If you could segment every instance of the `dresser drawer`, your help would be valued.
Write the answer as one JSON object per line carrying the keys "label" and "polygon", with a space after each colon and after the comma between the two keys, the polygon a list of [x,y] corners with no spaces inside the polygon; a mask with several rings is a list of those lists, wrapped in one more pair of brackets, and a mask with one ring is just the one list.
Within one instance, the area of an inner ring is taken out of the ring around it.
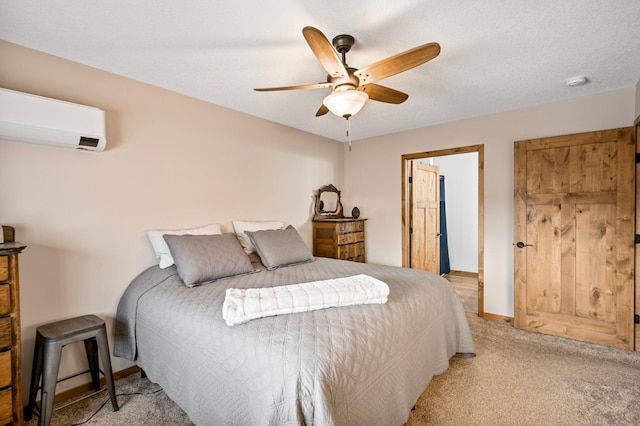
{"label": "dresser drawer", "polygon": [[12,421],[12,395],[11,388],[10,388],[0,391],[0,424],[3,425],[10,424]]}
{"label": "dresser drawer", "polygon": [[337,252],[338,250],[338,254],[337,258],[339,259],[346,260],[350,258],[354,257],[354,253],[355,253],[353,244],[349,244],[347,245],[339,246]]}
{"label": "dresser drawer", "polygon": [[350,244],[364,241],[364,232],[352,232],[354,233],[343,234],[339,234],[337,239],[338,241],[338,245]]}
{"label": "dresser drawer", "polygon": [[337,243],[338,245],[342,245],[349,244],[354,242],[354,234],[352,233],[349,233],[345,234],[339,234],[337,237]]}
{"label": "dresser drawer", "polygon": [[4,317],[0,319],[0,350],[1,350],[11,347],[11,321],[10,317]]}
{"label": "dresser drawer", "polygon": [[8,256],[0,256],[0,281],[6,281],[9,279],[8,266]]}
{"label": "dresser drawer", "polygon": [[356,222],[347,222],[339,223],[336,228],[338,234],[358,232],[364,232],[364,221],[358,221]]}
{"label": "dresser drawer", "polygon": [[0,389],[11,385],[12,384],[11,365],[12,365],[11,360],[11,351],[0,352]]}
{"label": "dresser drawer", "polygon": [[336,227],[337,233],[340,234],[355,232],[356,230],[356,223],[354,222],[344,222],[342,223],[338,223]]}
{"label": "dresser drawer", "polygon": [[351,260],[357,257],[364,256],[365,252],[364,243],[360,242],[361,243],[350,244],[338,247],[338,259]]}
{"label": "dresser drawer", "polygon": [[351,234],[338,234],[337,237],[337,243],[338,245],[342,245],[349,244],[351,241]]}
{"label": "dresser drawer", "polygon": [[2,316],[10,314],[10,286],[7,284],[0,284],[0,316]]}

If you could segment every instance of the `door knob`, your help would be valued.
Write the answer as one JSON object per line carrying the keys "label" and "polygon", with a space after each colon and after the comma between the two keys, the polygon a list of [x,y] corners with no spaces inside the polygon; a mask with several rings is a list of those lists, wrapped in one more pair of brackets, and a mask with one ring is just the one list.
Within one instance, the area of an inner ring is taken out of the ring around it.
{"label": "door knob", "polygon": [[516,246],[519,248],[524,248],[526,246],[532,246],[532,244],[526,244],[520,241],[516,243]]}

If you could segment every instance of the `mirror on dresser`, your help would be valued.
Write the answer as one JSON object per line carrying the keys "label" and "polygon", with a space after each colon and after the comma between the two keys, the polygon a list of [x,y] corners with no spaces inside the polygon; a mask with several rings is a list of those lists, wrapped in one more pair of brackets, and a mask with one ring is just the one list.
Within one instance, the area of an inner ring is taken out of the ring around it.
{"label": "mirror on dresser", "polygon": [[328,184],[318,189],[315,198],[315,209],[314,220],[343,218],[343,207],[341,201],[340,192],[333,184]]}

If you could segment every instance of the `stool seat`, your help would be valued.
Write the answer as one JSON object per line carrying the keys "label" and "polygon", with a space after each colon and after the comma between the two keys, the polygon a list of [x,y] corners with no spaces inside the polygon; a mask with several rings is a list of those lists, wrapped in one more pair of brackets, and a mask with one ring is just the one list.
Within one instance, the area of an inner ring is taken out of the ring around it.
{"label": "stool seat", "polygon": [[[99,354],[102,361],[103,373],[114,411],[119,409],[116,397],[105,323],[102,319],[94,315],[85,315],[78,317],[64,320],[39,326],[36,330],[36,335],[31,382],[28,405],[25,410],[25,420],[30,420],[36,405],[36,398],[39,387],[41,391],[41,397],[39,426],[49,425],[52,414],[56,383],[64,379],[58,380],[57,376],[63,346],[83,340],[89,366],[89,370],[82,373],[90,372],[93,386],[96,391],[100,390],[99,369]],[[43,384],[39,386],[41,378]]]}
{"label": "stool seat", "polygon": [[48,341],[59,341],[69,338],[73,339],[73,342],[78,341],[76,337],[78,333],[89,332],[93,331],[105,326],[105,322],[100,318],[94,315],[86,315],[43,325],[38,327],[36,331],[40,334],[42,338]]}

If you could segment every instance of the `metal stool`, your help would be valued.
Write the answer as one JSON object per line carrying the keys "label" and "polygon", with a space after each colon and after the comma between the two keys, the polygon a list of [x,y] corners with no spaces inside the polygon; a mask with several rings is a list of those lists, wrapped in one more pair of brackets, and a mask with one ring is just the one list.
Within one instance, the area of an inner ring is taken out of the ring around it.
{"label": "metal stool", "polygon": [[[116,397],[105,324],[102,319],[94,315],[87,315],[43,325],[37,328],[28,406],[25,410],[25,420],[30,420],[36,405],[36,398],[41,376],[42,380],[39,426],[49,425],[52,415],[56,383],[90,371],[93,386],[96,391],[100,391],[98,352],[102,360],[105,379],[114,411],[119,409]],[[61,380],[57,379],[62,349],[66,345],[83,340],[89,365],[89,370]]]}

